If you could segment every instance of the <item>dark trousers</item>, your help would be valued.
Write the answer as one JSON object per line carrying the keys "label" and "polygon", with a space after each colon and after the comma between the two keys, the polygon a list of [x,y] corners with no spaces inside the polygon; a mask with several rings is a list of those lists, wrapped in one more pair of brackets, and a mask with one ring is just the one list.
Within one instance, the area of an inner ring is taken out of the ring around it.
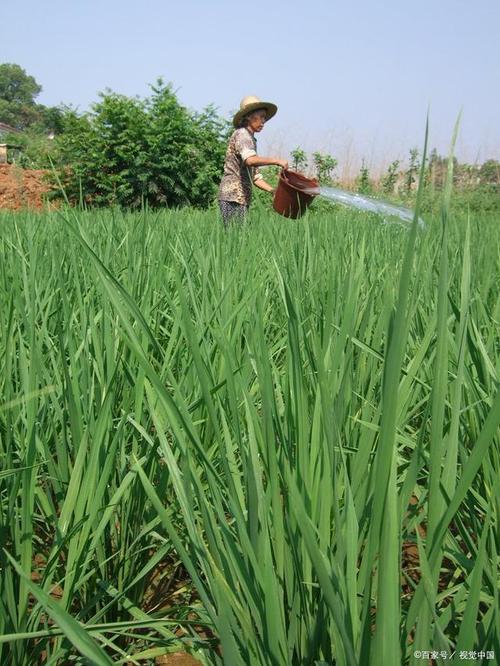
{"label": "dark trousers", "polygon": [[225,201],[219,200],[219,206],[224,226],[228,226],[231,222],[243,223],[245,222],[247,211],[248,213],[248,206],[230,201]]}

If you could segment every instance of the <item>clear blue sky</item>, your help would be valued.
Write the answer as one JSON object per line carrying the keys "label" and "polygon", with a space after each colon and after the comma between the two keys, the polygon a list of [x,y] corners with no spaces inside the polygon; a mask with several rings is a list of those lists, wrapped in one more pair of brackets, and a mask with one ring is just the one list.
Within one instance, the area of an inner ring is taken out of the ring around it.
{"label": "clear blue sky", "polygon": [[221,114],[229,116],[244,95],[252,94],[277,103],[280,111],[260,136],[260,154],[280,152],[285,158],[295,146],[332,153],[339,158],[342,170],[353,168],[363,156],[374,168],[397,158],[405,158],[413,145],[422,146],[426,113],[430,109],[431,145],[446,153],[456,117],[462,108],[463,116],[457,152],[460,158],[471,162],[500,157],[500,0],[427,0],[405,1],[276,0],[264,1],[142,0],[65,0],[9,2],[3,0],[0,9],[0,62],[18,63],[44,87],[38,101],[51,106],[65,102],[86,111],[106,87],[123,94],[145,96],[158,76],[172,82],[182,103],[196,111],[213,102]]}

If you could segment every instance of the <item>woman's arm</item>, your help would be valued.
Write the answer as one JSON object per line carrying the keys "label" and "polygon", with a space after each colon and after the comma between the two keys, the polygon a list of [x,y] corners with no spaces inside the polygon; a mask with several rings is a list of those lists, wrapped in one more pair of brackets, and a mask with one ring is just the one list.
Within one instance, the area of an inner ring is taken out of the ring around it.
{"label": "woman's arm", "polygon": [[252,155],[244,161],[245,165],[252,167],[264,166],[275,165],[279,166],[284,169],[288,169],[288,163],[286,160],[275,157],[263,157],[256,155]]}
{"label": "woman's arm", "polygon": [[257,180],[254,180],[254,185],[260,189],[261,189],[267,192],[274,193],[275,189],[274,187],[273,187],[262,178],[261,178]]}

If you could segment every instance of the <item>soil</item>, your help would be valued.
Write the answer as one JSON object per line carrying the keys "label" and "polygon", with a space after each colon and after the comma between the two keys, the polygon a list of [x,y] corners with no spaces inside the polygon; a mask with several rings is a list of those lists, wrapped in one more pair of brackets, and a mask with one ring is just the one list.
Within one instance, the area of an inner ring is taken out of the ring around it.
{"label": "soil", "polygon": [[163,656],[156,659],[156,664],[159,666],[201,666],[201,663],[188,654],[183,652],[178,652],[172,654]]}
{"label": "soil", "polygon": [[33,209],[38,210],[47,207],[46,194],[52,189],[46,178],[47,174],[46,170],[35,170],[23,169],[17,166],[8,164],[0,164],[0,209],[16,210],[23,209]]}

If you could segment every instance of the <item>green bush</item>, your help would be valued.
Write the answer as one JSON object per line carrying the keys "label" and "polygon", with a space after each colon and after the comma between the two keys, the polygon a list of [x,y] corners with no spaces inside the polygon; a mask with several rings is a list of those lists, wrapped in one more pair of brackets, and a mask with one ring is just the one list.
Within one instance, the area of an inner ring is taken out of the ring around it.
{"label": "green bush", "polygon": [[62,174],[66,193],[71,202],[81,201],[93,205],[117,205],[133,209],[142,205],[177,207],[188,205],[205,208],[214,198],[222,172],[228,129],[227,123],[218,117],[213,107],[209,106],[201,113],[194,113],[181,106],[170,85],[164,85],[160,79],[147,99],[130,98],[107,90],[89,114],[81,116],[69,110],[63,119],[63,131],[57,138],[56,163]]}
{"label": "green bush", "polygon": [[[452,212],[489,213],[498,213],[500,210],[500,188],[495,185],[481,185],[474,188],[466,189],[465,190],[455,189],[451,206]],[[428,189],[423,191],[422,206],[423,213],[438,213],[442,204],[442,191]],[[405,200],[407,204],[411,205],[412,201]]]}

